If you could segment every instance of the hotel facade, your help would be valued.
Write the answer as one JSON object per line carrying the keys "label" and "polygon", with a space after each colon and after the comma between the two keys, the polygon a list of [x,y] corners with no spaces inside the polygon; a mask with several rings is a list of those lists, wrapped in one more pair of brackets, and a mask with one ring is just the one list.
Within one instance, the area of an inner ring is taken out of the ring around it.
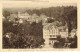
{"label": "hotel facade", "polygon": [[[53,23],[48,23],[44,25],[43,28],[43,37],[45,41],[45,45],[48,46],[55,44],[53,43],[57,41],[57,36],[61,36],[63,38],[67,38],[68,36],[68,30],[67,26],[64,26],[58,27]],[[73,38],[76,34],[76,30],[74,28],[71,32],[71,37]]]}

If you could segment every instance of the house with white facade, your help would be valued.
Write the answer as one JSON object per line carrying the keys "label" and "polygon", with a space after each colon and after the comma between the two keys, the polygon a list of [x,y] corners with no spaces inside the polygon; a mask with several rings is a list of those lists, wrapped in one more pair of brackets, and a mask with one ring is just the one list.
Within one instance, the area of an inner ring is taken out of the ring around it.
{"label": "house with white facade", "polygon": [[58,27],[60,34],[61,37],[64,38],[68,37],[68,28],[65,24],[65,26]]}
{"label": "house with white facade", "polygon": [[32,16],[30,15],[26,12],[18,12],[18,18],[23,18],[27,20]]}
{"label": "house with white facade", "polygon": [[47,22],[49,17],[45,16],[47,15],[41,14],[40,17],[42,21],[42,25],[45,25]]}
{"label": "house with white facade", "polygon": [[60,33],[58,27],[53,24],[55,23],[49,23],[43,26],[43,37],[45,40],[45,45],[53,44],[56,40],[58,35],[60,35]]}
{"label": "house with white facade", "polygon": [[[43,26],[43,37],[45,41],[45,44],[46,46],[53,45],[56,40],[57,42],[57,36],[61,36],[63,38],[67,38],[68,36],[68,29],[67,25],[59,27],[57,26],[56,25],[53,21],[53,23],[48,23]],[[76,30],[74,28],[71,32],[71,37],[75,37],[73,36],[76,35]]]}
{"label": "house with white facade", "polygon": [[9,17],[9,21],[11,21],[15,22],[15,18],[19,17],[16,15],[18,14],[11,13],[13,14],[9,14],[11,15],[7,17]]}
{"label": "house with white facade", "polygon": [[77,30],[76,29],[72,29],[70,34],[71,34],[72,39],[77,33]]}

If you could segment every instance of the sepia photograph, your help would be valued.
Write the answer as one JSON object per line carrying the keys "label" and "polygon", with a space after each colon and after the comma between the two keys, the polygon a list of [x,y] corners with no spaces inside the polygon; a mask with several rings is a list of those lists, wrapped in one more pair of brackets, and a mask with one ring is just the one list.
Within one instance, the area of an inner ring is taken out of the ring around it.
{"label": "sepia photograph", "polygon": [[69,48],[73,49],[74,48],[78,48],[77,43],[78,39],[77,41],[78,37],[77,39],[77,3],[48,3],[48,2],[44,4],[45,3],[37,3],[39,2],[35,3],[33,2],[32,4],[28,3],[23,3],[25,4],[21,3],[14,4],[10,3],[4,3],[2,6],[2,17],[3,15],[2,20],[2,48],[5,49],[45,49],[43,48],[55,49],[53,48],[57,49],[57,48],[61,49],[65,48],[63,49],[69,49]]}

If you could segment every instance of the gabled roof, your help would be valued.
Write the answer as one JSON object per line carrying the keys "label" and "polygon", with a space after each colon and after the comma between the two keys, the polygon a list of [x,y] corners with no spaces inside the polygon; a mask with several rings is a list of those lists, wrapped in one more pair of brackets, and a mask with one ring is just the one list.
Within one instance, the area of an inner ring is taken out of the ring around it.
{"label": "gabled roof", "polygon": [[44,29],[48,30],[51,29],[56,28],[58,27],[54,24],[56,23],[48,23],[44,25],[43,28]]}
{"label": "gabled roof", "polygon": [[76,29],[72,29],[71,33],[72,32],[76,32],[78,30]]}
{"label": "gabled roof", "polygon": [[51,23],[46,23],[43,27],[43,29],[48,30],[53,29],[54,28],[59,30],[60,31],[68,31],[68,27],[65,25],[66,26],[62,26],[58,27],[55,22]]}

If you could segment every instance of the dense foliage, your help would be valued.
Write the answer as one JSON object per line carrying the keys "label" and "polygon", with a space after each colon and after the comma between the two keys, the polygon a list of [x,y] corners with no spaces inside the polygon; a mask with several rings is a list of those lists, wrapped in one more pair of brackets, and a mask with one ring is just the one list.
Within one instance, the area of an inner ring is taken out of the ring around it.
{"label": "dense foliage", "polygon": [[[9,22],[8,19],[11,13],[15,13],[16,15],[17,11],[15,9],[13,10],[7,9],[5,10],[4,8],[3,12],[3,16],[6,18],[3,20],[3,48],[36,48],[42,45],[43,43],[44,45],[43,33],[42,28],[43,30],[42,22],[36,23],[35,22],[31,24],[27,22],[25,22],[21,24],[14,25],[12,25],[16,23],[12,22]],[[60,26],[65,26],[63,25],[67,24],[68,28],[69,35],[72,29],[77,29],[77,7],[71,6],[65,6],[67,7],[61,6],[63,7],[51,7],[47,8],[35,9],[32,10],[28,9],[23,11],[30,13],[29,14],[31,15],[35,13],[39,16],[42,14],[48,16],[49,17],[48,22],[49,23],[57,21],[58,22],[57,25]],[[6,33],[10,33],[8,35],[12,37],[10,38],[6,38]],[[59,44],[63,45],[61,46],[63,46],[64,42],[64,40],[62,39],[58,40],[63,42]],[[74,42],[71,46],[71,47],[75,44],[77,43]],[[19,11],[21,11],[20,9]]]}
{"label": "dense foliage", "polygon": [[55,42],[54,43],[53,47],[56,48],[77,48],[77,36],[76,35],[72,38],[67,38],[70,40],[64,39],[66,38],[61,38],[61,36],[59,36],[57,37],[57,41]]}
{"label": "dense foliage", "polygon": [[[28,24],[30,23],[26,22],[22,24],[12,25],[16,23],[12,22],[7,21],[9,20],[3,20],[3,48],[38,48],[42,45],[44,44],[44,40],[42,36],[43,36],[42,33],[42,26],[41,28],[42,25],[37,23],[33,24]],[[41,22],[40,21],[40,23],[41,23]]]}
{"label": "dense foliage", "polygon": [[31,14],[35,13],[40,16],[42,14],[43,14],[49,17],[50,18],[52,18],[56,21],[62,22],[61,26],[62,25],[65,25],[67,22],[67,25],[70,33],[73,28],[77,29],[77,7],[71,6],[66,6],[68,7],[61,6],[63,7],[53,7],[47,8],[37,9],[31,10],[27,10],[28,13]]}
{"label": "dense foliage", "polygon": [[[54,21],[58,21],[61,22],[61,26],[64,25],[67,23],[69,28],[69,33],[74,28],[77,29],[77,7],[76,6],[66,6],[66,7],[64,6],[59,7],[58,5],[57,7],[41,8],[41,9],[33,9],[33,10],[32,9],[25,9],[23,11],[28,12],[31,15],[33,14],[36,13],[37,15],[40,16],[41,14],[43,14],[49,17],[49,18],[53,18],[54,19]],[[22,11],[22,10],[14,9],[14,10],[10,10],[10,9],[5,9],[3,10],[3,16],[5,17],[5,16],[8,16],[9,15],[9,13],[16,13],[17,11],[15,10]],[[6,11],[6,10],[8,10]],[[7,13],[7,14],[6,14]],[[52,21],[53,21],[53,20]]]}

